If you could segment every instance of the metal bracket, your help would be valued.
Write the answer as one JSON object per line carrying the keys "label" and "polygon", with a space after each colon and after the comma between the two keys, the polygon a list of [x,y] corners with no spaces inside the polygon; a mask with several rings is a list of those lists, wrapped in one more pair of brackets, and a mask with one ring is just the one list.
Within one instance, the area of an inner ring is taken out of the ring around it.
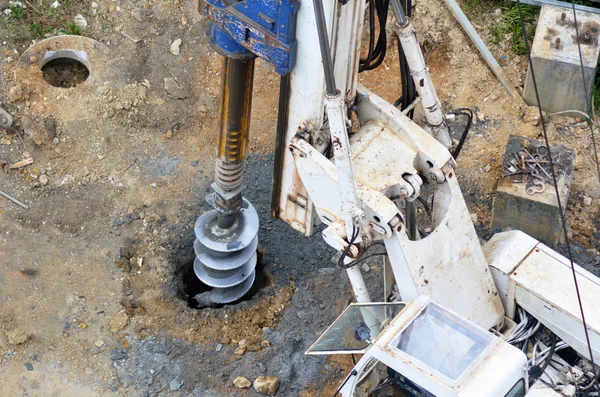
{"label": "metal bracket", "polygon": [[208,32],[211,43],[215,49],[223,55],[231,57],[247,57],[255,55],[275,66],[277,74],[286,75],[293,69],[296,61],[296,51],[297,43],[295,38],[297,13],[300,3],[296,0],[283,0],[279,1],[265,0],[246,0],[233,3],[225,0],[200,0],[199,5],[200,11],[207,15],[212,22]]}
{"label": "metal bracket", "polygon": [[1,128],[5,128],[10,127],[13,123],[13,119],[11,115],[7,112],[4,109],[0,108],[0,126]]}

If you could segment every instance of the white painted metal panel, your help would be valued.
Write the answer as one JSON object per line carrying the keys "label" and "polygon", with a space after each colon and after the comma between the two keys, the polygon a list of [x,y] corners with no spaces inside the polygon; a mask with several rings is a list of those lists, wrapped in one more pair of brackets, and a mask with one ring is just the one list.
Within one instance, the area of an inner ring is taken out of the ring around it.
{"label": "white painted metal panel", "polygon": [[[516,283],[515,299],[517,303],[530,313],[580,354],[589,357],[581,316],[571,269],[567,260],[559,261],[537,247],[510,276]],[[600,279],[584,271],[576,265],[577,269],[579,288],[584,309],[595,361],[600,362],[600,306],[596,303],[600,295]]]}
{"label": "white painted metal panel", "polygon": [[[504,302],[509,317],[514,316],[514,309],[518,304],[585,358],[589,355],[570,263],[568,259],[539,242],[534,245],[535,240],[521,232],[512,231],[497,234],[486,245],[485,250],[499,290],[505,293]],[[575,264],[578,282],[595,360],[600,360],[600,307],[597,303],[600,292],[600,279],[586,270]]]}

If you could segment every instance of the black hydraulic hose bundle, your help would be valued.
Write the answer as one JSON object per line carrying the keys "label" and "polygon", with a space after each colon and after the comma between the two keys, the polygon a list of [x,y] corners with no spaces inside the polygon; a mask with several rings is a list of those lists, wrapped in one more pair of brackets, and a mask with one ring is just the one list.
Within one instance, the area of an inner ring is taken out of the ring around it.
{"label": "black hydraulic hose bundle", "polygon": [[[366,59],[360,59],[359,68],[359,73],[368,70],[372,70],[378,67],[383,61],[386,55],[387,41],[386,29],[389,5],[389,0],[369,0],[369,45]],[[375,41],[376,31],[375,16],[377,16],[377,23],[379,26],[379,31],[377,34],[377,40]]]}

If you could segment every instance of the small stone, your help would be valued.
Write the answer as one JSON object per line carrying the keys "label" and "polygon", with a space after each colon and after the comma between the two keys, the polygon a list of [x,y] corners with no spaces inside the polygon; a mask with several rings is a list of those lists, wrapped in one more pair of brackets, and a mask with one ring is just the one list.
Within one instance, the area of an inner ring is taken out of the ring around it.
{"label": "small stone", "polygon": [[33,371],[34,369],[34,368],[31,362],[26,362],[24,365],[27,370],[29,371]]}
{"label": "small stone", "polygon": [[592,198],[588,196],[584,195],[583,198],[583,204],[587,206],[591,206],[592,204]]}
{"label": "small stone", "polygon": [[251,385],[251,383],[247,378],[243,377],[238,377],[233,380],[233,382],[234,386],[239,389],[245,389],[250,387]]}
{"label": "small stone", "polygon": [[299,319],[303,319],[305,317],[306,313],[302,311],[298,311],[296,314]]}
{"label": "small stone", "polygon": [[126,358],[127,355],[126,350],[118,348],[116,348],[111,350],[111,354],[110,359],[114,361],[122,360],[122,359]]}
{"label": "small stone", "polygon": [[321,268],[319,269],[319,273],[322,275],[331,275],[335,274],[336,270],[335,268],[331,267],[324,267],[326,268]]}
{"label": "small stone", "polygon": [[242,355],[246,352],[247,348],[246,340],[240,340],[238,343],[238,347],[234,350],[234,354],[238,355]]}
{"label": "small stone", "polygon": [[470,213],[471,222],[474,224],[477,224],[479,220],[478,215],[475,213]]}
{"label": "small stone", "polygon": [[0,144],[3,145],[10,145],[13,143],[8,139],[3,137],[1,138],[0,139]]}
{"label": "small stone", "polygon": [[39,181],[42,186],[46,186],[49,182],[49,178],[44,174],[43,174],[39,176]]}
{"label": "small stone", "polygon": [[32,63],[32,64],[37,62],[38,60],[38,59],[35,55],[31,55],[29,59],[30,63]]}
{"label": "small stone", "polygon": [[539,109],[538,108],[533,106],[528,106],[525,110],[523,114],[523,122],[536,126],[539,125],[540,121]]}
{"label": "small stone", "polygon": [[168,78],[164,78],[164,88],[171,97],[175,99],[184,99],[189,96],[185,89],[181,88],[179,84],[176,79],[170,77]]}
{"label": "small stone", "polygon": [[134,8],[132,11],[132,17],[139,22],[146,22],[148,18],[148,11],[142,8]]}
{"label": "small stone", "polygon": [[122,310],[116,314],[110,321],[109,325],[111,333],[117,333],[122,330],[126,327],[129,321],[129,318],[125,310]]}
{"label": "small stone", "polygon": [[370,268],[368,264],[364,263],[361,266],[362,271],[366,273],[370,271]]}
{"label": "small stone", "polygon": [[483,171],[487,173],[491,171],[491,167],[492,168],[490,164],[488,164],[484,167]]}
{"label": "small stone", "polygon": [[18,328],[8,332],[7,335],[8,343],[11,345],[19,345],[25,343],[29,340],[30,336],[25,333],[22,329]]}
{"label": "small stone", "polygon": [[165,138],[170,139],[172,139],[173,135],[173,134],[172,130],[168,130],[166,134],[165,133]]}
{"label": "small stone", "polygon": [[182,41],[181,39],[177,39],[173,41],[170,46],[170,50],[171,54],[176,55],[176,56],[180,54],[180,47],[182,43]]}
{"label": "small stone", "polygon": [[177,377],[171,381],[169,387],[170,387],[170,391],[176,391],[180,389],[183,384],[183,381],[180,381],[178,377]]}
{"label": "small stone", "polygon": [[208,112],[208,108],[204,105],[200,104],[202,105],[199,105],[198,109],[200,113],[206,113]]}
{"label": "small stone", "polygon": [[82,28],[82,29],[87,28],[88,24],[87,21],[83,15],[79,14],[74,17],[74,22],[77,27]]}
{"label": "small stone", "polygon": [[98,340],[94,342],[95,346],[100,347],[102,347],[103,346],[105,342],[102,340]]}
{"label": "small stone", "polygon": [[280,382],[279,378],[271,376],[260,376],[255,379],[253,385],[254,389],[259,393],[273,396],[275,395],[279,386]]}
{"label": "small stone", "polygon": [[197,167],[199,163],[199,160],[195,160],[191,162],[191,166],[193,167]]}
{"label": "small stone", "polygon": [[223,345],[219,343],[219,345],[218,343],[215,349],[216,352],[220,352],[222,350],[223,346]]}

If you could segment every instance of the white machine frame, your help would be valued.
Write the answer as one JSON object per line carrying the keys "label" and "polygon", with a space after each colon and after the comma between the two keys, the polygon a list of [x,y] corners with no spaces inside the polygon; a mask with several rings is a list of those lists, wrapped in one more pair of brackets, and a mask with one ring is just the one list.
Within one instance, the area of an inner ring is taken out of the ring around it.
{"label": "white machine frame", "polygon": [[[543,250],[550,267],[563,275],[567,260],[524,234],[501,235],[493,238],[484,251],[481,247],[455,174],[456,163],[448,150],[451,143],[438,99],[409,19],[402,17],[396,28],[418,89],[426,126],[422,128],[395,107],[357,82],[360,49],[366,1],[351,0],[344,5],[336,0],[326,0],[323,5],[337,90],[337,95],[325,95],[326,82],[321,55],[315,47],[319,40],[313,2],[302,2],[297,21],[297,63],[290,76],[287,120],[282,163],[277,213],[280,218],[302,233],[310,236],[316,223],[326,224],[322,234],[327,243],[339,251],[345,251],[344,264],[351,264],[368,244],[377,240],[384,242],[388,257],[385,285],[395,283],[402,301],[420,302],[419,296],[424,295],[484,329],[501,331],[505,324],[505,318],[514,319],[517,305],[523,307],[584,357],[588,356],[583,337],[583,325],[576,306],[576,295],[569,277],[554,278],[551,273],[546,283],[533,280],[536,269],[535,250]],[[416,200],[426,187],[435,195],[432,211],[432,232],[425,237],[409,237],[402,207]],[[584,299],[591,299],[586,305],[593,345],[600,344],[600,309],[592,306],[594,296],[600,296],[600,279],[576,266],[577,271],[584,279]],[[393,368],[401,366],[403,373],[419,378],[419,366],[385,350],[385,336],[381,336],[359,362],[357,368],[375,358]],[[357,302],[370,302],[370,297],[359,266],[351,266],[347,270]],[[437,378],[436,396],[484,396],[468,386],[453,388]],[[400,330],[402,323],[398,320],[384,333],[389,336]],[[530,271],[528,280],[514,270],[520,266]],[[488,383],[504,377],[490,371]],[[345,396],[351,396],[352,384],[344,385]],[[515,361],[503,376],[522,365]],[[330,144],[333,149],[333,159],[326,156]],[[377,322],[366,315],[365,320],[369,326]],[[497,392],[505,388],[504,381],[498,381]],[[593,347],[595,357],[599,348]],[[528,394],[541,393],[539,389]]]}

